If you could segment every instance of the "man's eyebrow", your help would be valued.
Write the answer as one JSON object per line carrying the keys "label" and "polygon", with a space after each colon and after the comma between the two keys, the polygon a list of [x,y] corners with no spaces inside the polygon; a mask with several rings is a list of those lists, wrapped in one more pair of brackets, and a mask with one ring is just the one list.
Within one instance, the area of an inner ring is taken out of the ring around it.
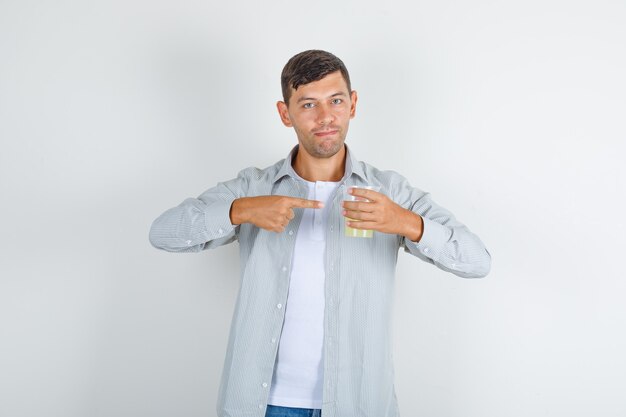
{"label": "man's eyebrow", "polygon": [[[299,102],[309,100],[313,100],[313,101],[317,100],[316,98],[312,97],[302,97],[297,100],[297,102]],[[329,98],[340,96],[345,96],[347,95],[343,92],[338,92],[336,93],[335,93],[328,97],[331,97]]]}

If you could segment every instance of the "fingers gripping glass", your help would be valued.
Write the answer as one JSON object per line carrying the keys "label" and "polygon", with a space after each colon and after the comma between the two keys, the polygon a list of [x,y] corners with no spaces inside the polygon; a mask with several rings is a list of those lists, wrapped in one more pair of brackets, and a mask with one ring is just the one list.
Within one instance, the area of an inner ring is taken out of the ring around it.
{"label": "fingers gripping glass", "polygon": [[[357,222],[360,220],[351,219],[347,217],[344,217],[345,232],[345,236],[351,237],[372,238],[373,236],[373,230],[356,229],[348,226],[346,222]],[[367,198],[359,197],[355,196],[348,193],[350,188],[359,189],[363,189],[372,190],[378,192],[380,191],[380,186],[356,186],[347,188],[344,192],[344,201],[363,201],[368,202]]]}

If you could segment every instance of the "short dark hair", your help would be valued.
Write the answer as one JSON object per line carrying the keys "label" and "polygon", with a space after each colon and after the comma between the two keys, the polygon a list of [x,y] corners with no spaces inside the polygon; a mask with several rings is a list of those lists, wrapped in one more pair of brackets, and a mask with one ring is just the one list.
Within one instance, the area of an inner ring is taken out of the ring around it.
{"label": "short dark hair", "polygon": [[336,56],[328,52],[321,50],[307,50],[296,55],[291,58],[284,67],[281,76],[281,85],[284,102],[288,105],[288,102],[291,96],[291,87],[295,90],[300,86],[311,82],[320,80],[327,75],[336,71],[340,71],[347,85],[348,92],[351,92],[351,85],[348,71],[343,62]]}

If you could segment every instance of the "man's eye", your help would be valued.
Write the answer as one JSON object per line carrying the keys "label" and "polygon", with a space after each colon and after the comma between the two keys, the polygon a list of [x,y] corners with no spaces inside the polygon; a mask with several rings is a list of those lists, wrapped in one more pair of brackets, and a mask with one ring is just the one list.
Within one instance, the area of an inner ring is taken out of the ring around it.
{"label": "man's eye", "polygon": [[333,104],[340,104],[344,101],[342,99],[338,98],[334,99],[332,101]]}
{"label": "man's eye", "polygon": [[315,105],[312,103],[306,103],[302,106],[306,109],[309,109],[313,107]]}

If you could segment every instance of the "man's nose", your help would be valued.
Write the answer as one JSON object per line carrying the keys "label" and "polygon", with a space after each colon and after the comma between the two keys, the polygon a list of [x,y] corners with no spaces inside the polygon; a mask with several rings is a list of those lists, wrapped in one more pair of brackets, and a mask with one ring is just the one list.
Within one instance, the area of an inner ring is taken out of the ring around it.
{"label": "man's nose", "polygon": [[318,123],[322,125],[330,124],[333,121],[334,117],[329,109],[325,106],[322,106],[318,107],[318,113],[317,117],[318,119]]}

